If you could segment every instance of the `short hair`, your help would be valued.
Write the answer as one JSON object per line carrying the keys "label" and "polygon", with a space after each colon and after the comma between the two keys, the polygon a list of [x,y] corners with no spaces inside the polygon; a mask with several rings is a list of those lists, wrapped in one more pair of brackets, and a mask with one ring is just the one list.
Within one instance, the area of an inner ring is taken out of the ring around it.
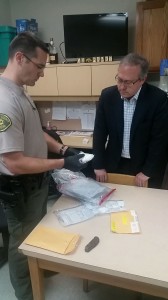
{"label": "short hair", "polygon": [[37,53],[36,54],[36,49],[39,47],[41,49],[45,52],[48,53],[48,49],[45,43],[35,35],[33,33],[29,32],[23,32],[19,34],[11,41],[9,48],[9,58],[13,58],[16,52],[20,51],[29,56],[30,57],[36,57]]}
{"label": "short hair", "polygon": [[149,63],[147,59],[143,57],[136,53],[130,53],[124,57],[120,62],[120,65],[127,64],[125,65],[136,66],[140,66],[140,79],[144,79],[144,77],[146,77],[148,73],[149,67]]}

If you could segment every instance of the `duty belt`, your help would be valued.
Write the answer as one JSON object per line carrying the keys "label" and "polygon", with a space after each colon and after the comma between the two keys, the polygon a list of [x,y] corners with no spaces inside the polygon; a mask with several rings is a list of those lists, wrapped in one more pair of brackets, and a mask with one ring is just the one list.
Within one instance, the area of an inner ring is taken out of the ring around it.
{"label": "duty belt", "polygon": [[1,175],[0,176],[0,201],[4,207],[4,208],[11,207],[12,207],[15,213],[15,216],[20,220],[22,220],[24,216],[25,211],[26,195],[27,195],[26,190],[29,189],[33,190],[36,189],[40,189],[41,186],[44,181],[48,176],[48,172],[44,173],[36,174],[21,175],[19,176]]}
{"label": "duty belt", "polygon": [[16,176],[12,176],[3,174],[0,175],[0,188],[1,190],[3,186],[9,183],[10,184],[14,184],[18,183],[19,186],[19,184],[34,183],[38,183],[39,187],[40,189],[40,187],[43,182],[48,176],[49,173],[47,172],[43,172],[45,173],[31,174],[25,174]]}

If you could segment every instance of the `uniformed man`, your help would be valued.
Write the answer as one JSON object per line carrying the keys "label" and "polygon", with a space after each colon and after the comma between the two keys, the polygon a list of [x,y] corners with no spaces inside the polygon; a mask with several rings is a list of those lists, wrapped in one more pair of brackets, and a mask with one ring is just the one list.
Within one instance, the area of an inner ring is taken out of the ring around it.
{"label": "uniformed man", "polygon": [[[0,78],[0,180],[0,198],[5,208],[8,224],[10,236],[9,249],[9,266],[11,282],[14,288],[17,299],[22,300],[33,300],[31,284],[26,256],[18,252],[18,247],[46,213],[46,204],[48,192],[48,180],[47,171],[58,168],[66,168],[74,171],[78,171],[85,166],[79,161],[83,155],[72,149],[59,143],[46,133],[42,131],[38,112],[34,103],[25,90],[24,85],[33,87],[39,78],[44,76],[44,70],[48,51],[45,45],[40,39],[33,35],[25,32],[20,34],[14,38],[9,47],[9,60],[6,68]],[[60,154],[66,158],[56,159],[47,159],[48,150]]]}

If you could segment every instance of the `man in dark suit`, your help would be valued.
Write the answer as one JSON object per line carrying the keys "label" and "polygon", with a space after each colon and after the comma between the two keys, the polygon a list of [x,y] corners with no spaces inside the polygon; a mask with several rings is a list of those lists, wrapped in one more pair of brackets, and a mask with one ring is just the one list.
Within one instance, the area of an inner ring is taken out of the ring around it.
{"label": "man in dark suit", "polygon": [[160,188],[162,183],[163,178],[166,165],[166,148],[168,141],[168,103],[167,94],[158,88],[145,82],[147,77],[149,65],[148,61],[144,58],[134,53],[130,53],[121,60],[116,77],[117,85],[104,89],[101,94],[97,110],[96,115],[93,139],[93,151],[95,156],[93,161],[94,171],[97,181],[104,182],[107,180],[107,172],[128,174],[136,176],[135,182],[137,186],[144,186],[147,180],[150,187]]}

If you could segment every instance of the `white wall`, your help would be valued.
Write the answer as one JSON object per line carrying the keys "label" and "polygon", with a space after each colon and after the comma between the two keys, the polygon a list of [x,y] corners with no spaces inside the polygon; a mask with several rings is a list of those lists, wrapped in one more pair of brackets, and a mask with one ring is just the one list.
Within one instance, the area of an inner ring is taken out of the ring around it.
{"label": "white wall", "polygon": [[[15,20],[24,18],[28,19],[32,18],[36,18],[39,25],[39,36],[46,42],[48,42],[50,37],[53,37],[55,42],[56,46],[59,47],[60,43],[64,41],[63,24],[63,15],[66,14],[105,13],[112,12],[128,12],[129,32],[129,51],[133,51],[134,45],[135,26],[136,12],[136,4],[137,0],[97,0],[57,0],[31,0],[27,1],[19,0],[9,0],[11,9],[11,21],[14,27],[15,25]],[[61,58],[60,51],[59,53],[59,58]],[[64,46],[63,48],[62,48],[64,53]]]}
{"label": "white wall", "polygon": [[12,25],[11,16],[10,4],[9,2],[11,1],[7,0],[0,0],[0,26],[8,25],[10,26]]}

